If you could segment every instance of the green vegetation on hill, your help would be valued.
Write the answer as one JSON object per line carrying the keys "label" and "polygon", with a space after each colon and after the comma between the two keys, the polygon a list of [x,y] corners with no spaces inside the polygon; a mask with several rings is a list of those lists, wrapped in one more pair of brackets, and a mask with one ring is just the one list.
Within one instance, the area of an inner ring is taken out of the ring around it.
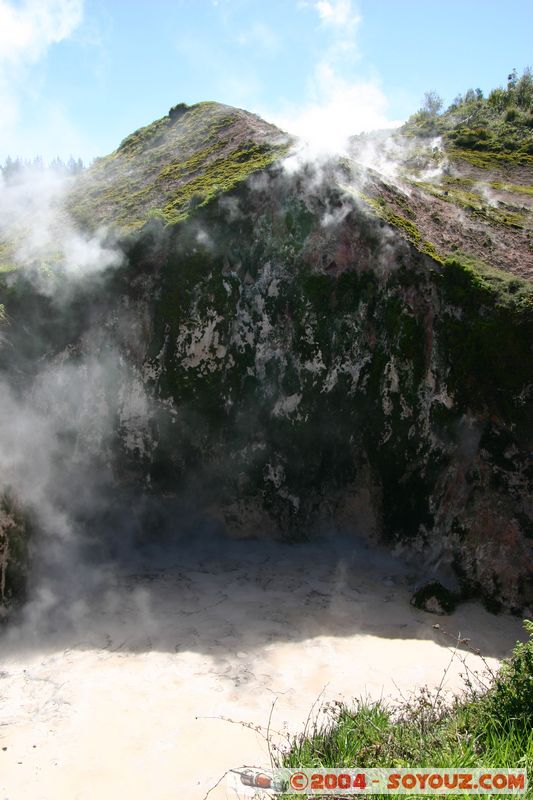
{"label": "green vegetation on hill", "polygon": [[[373,703],[362,701],[353,709],[339,703],[331,708],[330,722],[292,740],[289,749],[280,756],[281,766],[306,768],[353,767],[369,768],[382,767],[529,768],[533,768],[533,623],[525,621],[530,639],[525,643],[517,643],[510,659],[503,664],[499,672],[481,678],[467,670],[465,695],[454,699],[452,705],[445,703],[440,692],[432,693],[424,691],[405,700],[393,710],[383,702]],[[533,791],[530,787],[526,796],[533,797]]]}
{"label": "green vegetation on hill", "polygon": [[216,196],[229,190],[258,170],[264,169],[287,152],[290,140],[275,127],[246,112],[213,102],[204,102],[190,107],[181,104],[172,108],[166,116],[136,131],[125,139],[113,154],[97,160],[81,178],[70,198],[70,211],[80,224],[94,227],[111,222],[126,231],[140,229],[149,218],[158,217],[171,224],[185,220],[192,209],[207,204]]}
{"label": "green vegetation on hill", "polygon": [[496,88],[485,98],[480,90],[469,89],[464,95],[458,95],[445,112],[440,113],[441,102],[434,92],[427,93],[424,107],[409,119],[403,129],[406,134],[428,136],[442,135],[448,146],[460,156],[472,159],[472,151],[478,155],[476,165],[489,166],[495,159],[510,160],[516,163],[533,163],[533,76],[529,67],[519,78],[515,70],[508,76],[506,88]]}

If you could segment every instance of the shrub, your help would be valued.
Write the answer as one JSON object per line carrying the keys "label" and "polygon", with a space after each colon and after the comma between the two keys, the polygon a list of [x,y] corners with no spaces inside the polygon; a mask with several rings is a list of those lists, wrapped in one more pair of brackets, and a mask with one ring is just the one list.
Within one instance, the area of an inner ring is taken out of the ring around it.
{"label": "shrub", "polygon": [[489,96],[487,101],[489,105],[498,111],[503,111],[507,105],[509,101],[509,99],[506,91],[501,88],[497,88],[490,92]]}
{"label": "shrub", "polygon": [[489,132],[486,128],[478,127],[473,129],[467,128],[462,128],[449,136],[451,137],[457,146],[475,149],[486,149],[490,136]]}
{"label": "shrub", "polygon": [[175,121],[179,119],[186,114],[189,109],[188,105],[184,103],[179,103],[169,109],[168,115],[171,120]]}
{"label": "shrub", "polygon": [[505,729],[515,723],[521,723],[533,729],[533,622],[526,620],[524,624],[529,634],[528,642],[516,644],[510,659],[503,664],[496,678],[495,683],[487,695],[484,713],[491,723],[499,724]]}
{"label": "shrub", "polygon": [[519,107],[525,110],[530,110],[533,106],[533,75],[530,68],[526,68],[523,74],[516,84],[514,91],[515,101]]}

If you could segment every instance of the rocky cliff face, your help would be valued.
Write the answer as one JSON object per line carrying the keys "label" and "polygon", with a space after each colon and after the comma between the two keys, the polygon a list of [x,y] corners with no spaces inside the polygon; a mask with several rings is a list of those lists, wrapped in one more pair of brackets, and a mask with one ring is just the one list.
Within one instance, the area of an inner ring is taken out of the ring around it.
{"label": "rocky cliff face", "polygon": [[[175,185],[153,155],[154,148],[170,146],[162,133],[169,125],[180,143],[200,113],[181,108],[146,136],[132,135],[112,157],[115,165],[135,144],[134,158],[150,164],[138,203],[130,207],[134,225],[122,225],[125,265],[75,287],[59,310],[50,297],[33,291],[26,275],[11,274],[3,299],[9,324],[4,326],[4,371],[35,391],[35,373],[60,363],[86,372],[66,464],[101,465],[114,486],[156,498],[175,496],[221,522],[232,536],[276,535],[298,539],[324,527],[339,526],[417,554],[430,572],[436,565],[453,567],[463,594],[480,595],[494,607],[518,610],[533,606],[533,470],[531,462],[533,368],[531,358],[533,315],[531,284],[515,275],[490,269],[462,254],[446,260],[442,242],[432,242],[416,225],[420,190],[385,178],[349,159],[316,165],[281,161],[289,142],[252,117],[210,104],[202,132]],[[124,223],[128,217],[115,181],[100,163],[94,169],[94,198],[105,197],[105,214]],[[225,158],[239,165],[228,184],[205,184],[202,162],[206,157],[221,170]],[[215,119],[221,157],[207,156],[198,143]],[[86,185],[70,201],[75,214],[91,217]],[[87,359],[112,360],[111,370],[87,371]],[[23,380],[5,353],[9,352],[26,365]],[[77,506],[76,519],[102,513]],[[150,213],[153,193],[158,193],[157,213]],[[33,316],[20,321],[29,306]]]}

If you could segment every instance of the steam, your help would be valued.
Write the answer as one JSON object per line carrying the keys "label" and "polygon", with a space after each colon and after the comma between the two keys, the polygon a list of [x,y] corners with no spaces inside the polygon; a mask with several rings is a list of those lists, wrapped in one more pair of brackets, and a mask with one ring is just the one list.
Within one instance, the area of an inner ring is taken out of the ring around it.
{"label": "steam", "polygon": [[73,179],[59,174],[55,171],[26,168],[9,181],[0,176],[0,237],[9,254],[9,259],[15,267],[33,271],[35,281],[41,291],[47,293],[56,292],[57,282],[50,279],[54,276],[71,281],[78,280],[121,264],[123,260],[123,254],[111,235],[103,229],[90,234],[79,231],[65,208],[65,200]]}
{"label": "steam", "polygon": [[399,127],[402,121],[390,119],[387,111],[388,101],[378,82],[365,79],[356,73],[359,56],[357,41],[357,32],[362,20],[352,0],[318,0],[318,2],[301,2],[300,6],[304,12],[308,10],[318,15],[324,43],[320,59],[316,63],[308,80],[306,100],[300,105],[289,107],[280,113],[266,115],[283,129],[301,138],[309,158],[324,157],[348,153],[350,137],[361,132]]}
{"label": "steam", "polygon": [[480,195],[483,200],[486,204],[492,208],[499,208],[499,203],[498,199],[496,195],[491,189],[487,183],[481,182],[477,182],[472,186],[472,191]]}
{"label": "steam", "polygon": [[334,66],[326,62],[322,62],[317,65],[310,83],[310,99],[306,104],[279,115],[274,115],[274,121],[282,128],[300,137],[305,144],[310,157],[316,157],[348,153],[350,136],[366,131],[395,128],[402,124],[400,120],[390,120],[387,114],[387,98],[377,84],[360,80],[352,82],[348,81],[338,74]]}
{"label": "steam", "polygon": [[397,185],[405,185],[406,181],[415,181],[439,183],[450,170],[450,166],[444,151],[441,137],[435,137],[429,140],[396,136],[394,132],[380,131],[373,134],[352,137],[349,147],[349,155],[361,166],[379,173],[381,177]]}
{"label": "steam", "polygon": [[[7,488],[33,523],[29,602],[22,613],[30,629],[41,630],[45,624],[69,624],[77,616],[84,594],[109,588],[110,569],[95,565],[108,545],[103,545],[108,528],[102,520],[116,512],[114,536],[127,535],[134,527],[132,506],[118,523],[121,500],[115,479],[117,457],[127,461],[142,458],[150,451],[151,398],[147,395],[140,372],[143,364],[125,357],[125,351],[141,352],[144,345],[140,327],[127,307],[114,307],[112,317],[107,310],[105,286],[97,296],[92,289],[95,277],[107,275],[124,263],[125,255],[109,231],[90,233],[78,229],[64,206],[72,180],[49,170],[26,170],[0,185],[0,252],[13,268],[4,278],[4,283],[29,300],[12,310],[13,315],[30,314],[30,319],[5,319],[2,332],[3,373],[0,379],[0,493]],[[120,431],[120,456],[116,446]]]}
{"label": "steam", "polygon": [[[126,367],[117,350],[112,348],[104,356],[93,344],[93,353],[87,352],[74,364],[64,354],[53,363],[46,365],[21,391],[4,379],[0,384],[0,486],[9,488],[24,510],[35,519],[30,598],[23,615],[37,625],[52,617],[69,616],[71,607],[83,594],[104,586],[107,573],[91,561],[91,551],[100,551],[102,544],[93,525],[113,502],[120,506],[118,495],[113,498],[114,477],[112,443],[125,408],[124,397],[132,394],[137,385],[133,369]],[[146,398],[142,412],[149,414]]]}

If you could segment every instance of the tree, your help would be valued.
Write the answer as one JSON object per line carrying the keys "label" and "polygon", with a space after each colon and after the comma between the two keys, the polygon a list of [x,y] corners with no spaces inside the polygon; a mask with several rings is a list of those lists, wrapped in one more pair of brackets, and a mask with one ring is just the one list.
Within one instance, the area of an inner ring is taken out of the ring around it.
{"label": "tree", "polygon": [[441,110],[443,106],[443,101],[442,99],[435,90],[430,90],[425,92],[423,100],[422,111],[430,116],[436,116]]}
{"label": "tree", "polygon": [[82,159],[80,157],[76,160],[71,156],[66,166],[67,173],[70,175],[76,175],[82,172],[84,168]]}
{"label": "tree", "polygon": [[515,85],[514,90],[516,104],[521,108],[527,111],[533,107],[533,76],[531,68],[527,67],[524,71],[523,75],[519,78]]}
{"label": "tree", "polygon": [[62,159],[57,156],[49,163],[49,168],[53,171],[59,174],[66,174],[66,167]]}
{"label": "tree", "polygon": [[2,169],[3,176],[6,182],[13,181],[21,172],[23,168],[23,164],[20,158],[13,160],[9,155],[6,160]]}

